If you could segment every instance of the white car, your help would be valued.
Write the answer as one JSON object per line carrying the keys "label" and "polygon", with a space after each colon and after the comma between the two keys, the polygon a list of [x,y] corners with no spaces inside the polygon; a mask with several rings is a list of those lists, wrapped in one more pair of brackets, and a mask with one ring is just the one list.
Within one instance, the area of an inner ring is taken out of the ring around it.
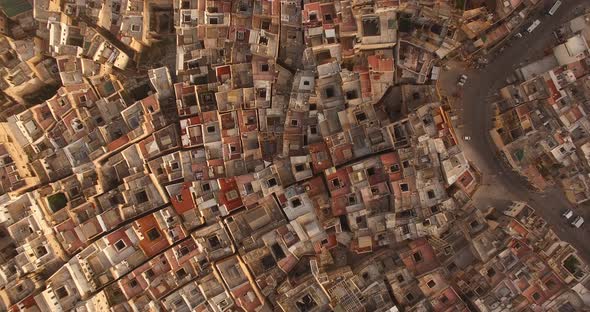
{"label": "white car", "polygon": [[569,209],[567,211],[562,214],[562,218],[563,217],[567,220],[571,218],[573,215],[573,211]]}
{"label": "white car", "polygon": [[468,78],[468,76],[464,74],[462,75],[461,75],[458,81],[457,85],[461,87],[465,84]]}
{"label": "white car", "polygon": [[465,136],[462,138],[466,141],[472,140],[471,139],[471,137],[469,136]]}
{"label": "white car", "polygon": [[583,217],[579,216],[575,218],[574,221],[571,222],[571,225],[577,228],[579,228],[583,225],[584,221]]}
{"label": "white car", "polygon": [[541,21],[538,19],[534,21],[527,29],[528,32],[531,33],[541,24]]}

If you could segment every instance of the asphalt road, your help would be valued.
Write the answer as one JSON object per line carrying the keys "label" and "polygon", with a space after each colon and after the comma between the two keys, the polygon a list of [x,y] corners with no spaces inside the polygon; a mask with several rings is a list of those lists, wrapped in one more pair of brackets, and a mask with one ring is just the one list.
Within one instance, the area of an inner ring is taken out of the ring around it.
{"label": "asphalt road", "polygon": [[[554,45],[553,31],[560,25],[577,16],[582,8],[590,8],[590,0],[563,0],[563,4],[554,16],[537,16],[542,22],[533,33],[526,35],[519,39],[512,39],[500,54],[490,60],[490,64],[485,68],[480,70],[452,69],[441,76],[441,88],[447,91],[455,87],[456,77],[465,72],[470,78],[464,87],[458,108],[461,121],[457,131],[460,136],[471,136],[470,140],[460,142],[466,155],[483,174],[483,182],[473,199],[475,204],[481,209],[492,206],[499,210],[505,209],[512,200],[526,201],[552,226],[557,235],[574,246],[586,260],[590,262],[590,244],[587,239],[590,233],[590,207],[579,207],[573,211],[585,217],[586,223],[579,229],[572,228],[561,216],[564,210],[571,206],[560,189],[554,188],[540,194],[531,191],[522,177],[513,171],[498,156],[498,150],[491,141],[489,134],[492,125],[493,111],[490,97],[500,88],[506,84],[506,78],[512,74],[519,65],[530,62],[542,56],[546,48]],[[545,0],[545,6],[550,7],[554,0]]]}

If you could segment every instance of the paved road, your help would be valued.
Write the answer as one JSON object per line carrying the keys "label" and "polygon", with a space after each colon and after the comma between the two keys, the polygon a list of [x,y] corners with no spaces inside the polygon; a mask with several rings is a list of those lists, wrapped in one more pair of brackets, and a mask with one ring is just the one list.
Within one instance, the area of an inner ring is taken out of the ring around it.
{"label": "paved road", "polygon": [[[542,23],[534,32],[519,39],[514,39],[484,70],[462,70],[458,72],[451,69],[442,80],[442,89],[454,88],[457,75],[464,72],[469,75],[469,80],[464,88],[459,113],[462,125],[456,130],[460,136],[468,135],[472,140],[461,142],[466,155],[484,174],[483,184],[473,198],[475,203],[481,210],[493,205],[496,209],[504,209],[513,200],[527,201],[554,229],[561,239],[567,241],[579,250],[581,255],[590,262],[590,244],[587,239],[590,232],[590,208],[580,208],[575,211],[586,216],[587,223],[581,229],[575,229],[567,224],[560,215],[570,205],[561,191],[555,188],[541,194],[532,192],[523,179],[498,158],[498,152],[488,135],[492,125],[493,112],[489,97],[506,84],[506,78],[521,64],[541,56],[546,48],[554,44],[553,29],[574,17],[579,8],[590,7],[590,0],[566,0],[554,16],[538,16]],[[554,1],[545,0],[545,6],[549,8]]]}

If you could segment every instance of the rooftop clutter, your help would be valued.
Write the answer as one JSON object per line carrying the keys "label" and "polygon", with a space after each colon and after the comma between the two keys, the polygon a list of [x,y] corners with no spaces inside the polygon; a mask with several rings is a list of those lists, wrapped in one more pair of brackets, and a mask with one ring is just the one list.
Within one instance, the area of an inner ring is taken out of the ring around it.
{"label": "rooftop clutter", "polygon": [[[2,9],[10,20],[0,43],[2,103],[20,103],[3,112],[0,143],[0,310],[15,311],[408,311],[505,311],[584,309],[589,269],[575,249],[560,240],[527,203],[515,202],[505,213],[475,208],[469,200],[481,179],[457,144],[445,103],[438,98],[431,72],[448,54],[469,52],[458,41],[465,33],[474,42],[485,33],[484,9],[464,12],[448,1],[421,3],[410,1],[203,1],[199,0],[41,1]],[[466,26],[459,27],[459,19],[474,21]],[[35,98],[22,98],[35,89]]]}

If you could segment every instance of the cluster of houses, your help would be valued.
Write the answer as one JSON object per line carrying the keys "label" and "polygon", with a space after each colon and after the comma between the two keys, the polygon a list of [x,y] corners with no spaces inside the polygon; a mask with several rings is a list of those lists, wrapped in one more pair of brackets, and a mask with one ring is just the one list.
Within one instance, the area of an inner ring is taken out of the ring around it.
{"label": "cluster of houses", "polygon": [[[336,1],[242,0],[154,0],[10,1],[1,0],[0,27],[0,107],[0,139],[0,310],[7,311],[414,311],[577,311],[588,309],[588,267],[575,249],[560,239],[527,203],[515,202],[504,212],[474,206],[471,199],[481,179],[457,144],[446,103],[440,101],[434,82],[440,63],[449,56],[465,54],[465,33],[475,43],[485,30],[476,20],[490,14],[458,7],[459,1],[345,0]],[[564,55],[582,43],[573,39],[555,52],[562,59],[579,58],[548,75],[561,99],[572,90],[561,79],[572,79],[582,86],[583,58]],[[544,82],[537,79],[509,90],[542,96]],[[511,10],[503,9],[498,18],[509,20]],[[528,5],[517,0],[503,7]],[[566,102],[554,103],[565,112]]]}

